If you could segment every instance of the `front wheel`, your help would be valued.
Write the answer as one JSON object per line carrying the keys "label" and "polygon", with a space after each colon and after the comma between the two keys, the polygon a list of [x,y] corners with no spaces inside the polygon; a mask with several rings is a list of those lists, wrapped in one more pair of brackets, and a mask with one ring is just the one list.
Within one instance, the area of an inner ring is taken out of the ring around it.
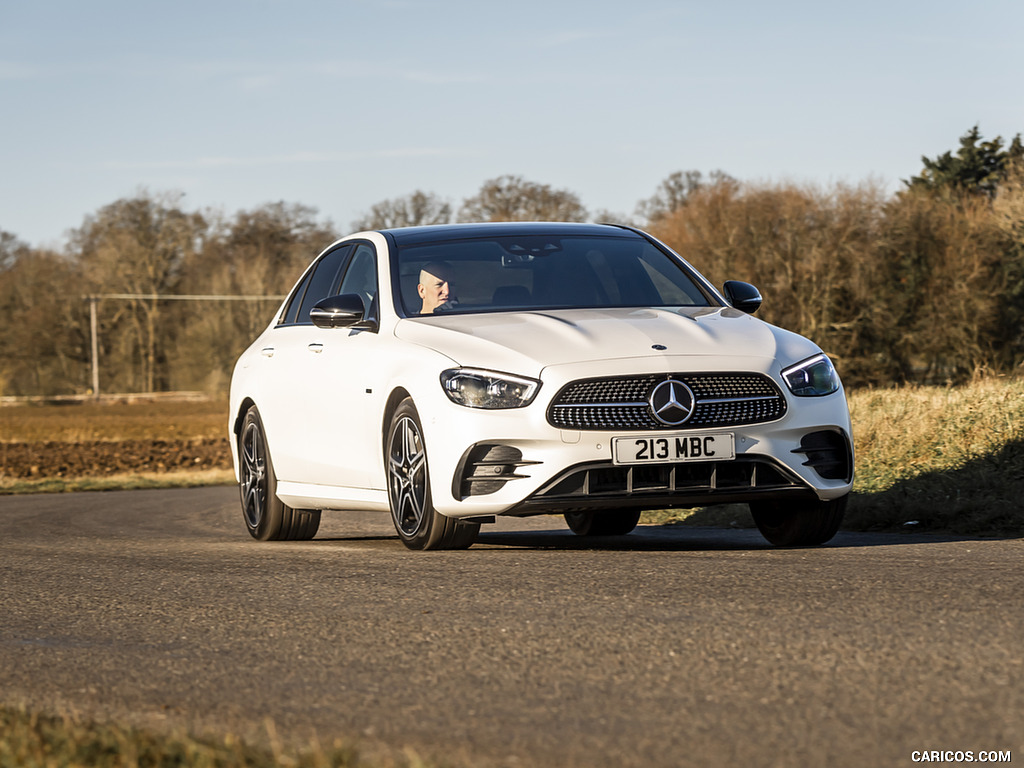
{"label": "front wheel", "polygon": [[247,529],[252,537],[260,541],[283,540],[308,540],[314,537],[319,527],[321,515],[320,510],[299,510],[288,507],[279,500],[276,494],[277,483],[264,430],[257,410],[254,405],[246,413],[239,439],[240,496],[243,514]]}
{"label": "front wheel", "polygon": [[572,533],[583,536],[619,536],[628,534],[635,528],[641,515],[641,510],[611,510],[602,512],[568,512],[563,515]]}
{"label": "front wheel", "polygon": [[836,534],[842,522],[846,509],[848,495],[827,501],[768,501],[751,503],[750,508],[755,524],[766,540],[773,545],[788,547],[814,546],[826,543]]}
{"label": "front wheel", "polygon": [[416,550],[451,549],[465,549],[472,545],[479,529],[479,523],[466,523],[440,514],[433,508],[430,490],[427,456],[418,414],[411,398],[407,398],[399,404],[392,417],[387,435],[386,455],[389,503],[393,520],[397,533],[407,547]]}

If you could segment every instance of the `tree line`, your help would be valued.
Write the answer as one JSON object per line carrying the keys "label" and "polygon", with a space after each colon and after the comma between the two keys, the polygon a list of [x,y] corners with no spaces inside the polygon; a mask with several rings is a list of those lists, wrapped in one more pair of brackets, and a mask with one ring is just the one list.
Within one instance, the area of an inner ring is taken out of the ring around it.
{"label": "tree line", "polygon": [[[787,183],[743,183],[721,171],[671,173],[632,215],[587,211],[576,194],[511,175],[489,180],[457,209],[436,194],[420,191],[373,205],[350,230],[469,221],[531,220],[606,221],[639,225],[683,255],[717,284],[734,278],[757,284],[765,297],[762,318],[813,338],[833,357],[848,385],[966,380],[980,371],[1014,373],[1024,364],[1024,150],[1020,138],[984,140],[977,126],[960,138],[959,147],[935,158],[922,157],[923,169],[891,194],[874,181],[825,187]],[[181,389],[224,393],[236,355],[265,327],[277,305],[276,296],[288,290],[312,257],[342,233],[312,207],[279,202],[228,215],[215,211],[186,211],[180,194],[140,192],[88,214],[60,251],[30,247],[6,230],[0,234],[0,395],[87,393],[91,382],[89,296],[121,294],[140,298],[96,301],[101,392],[142,392]],[[236,301],[168,301],[155,296],[219,295]]]}

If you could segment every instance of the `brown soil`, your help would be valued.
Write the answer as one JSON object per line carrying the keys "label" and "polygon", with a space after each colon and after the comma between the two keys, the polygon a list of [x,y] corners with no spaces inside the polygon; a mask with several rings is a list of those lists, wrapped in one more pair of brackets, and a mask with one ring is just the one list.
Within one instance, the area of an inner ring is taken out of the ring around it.
{"label": "brown soil", "polygon": [[0,476],[9,478],[94,477],[125,473],[187,470],[228,469],[232,466],[228,440],[218,438],[189,440],[145,440],[58,442],[20,442],[0,443]]}

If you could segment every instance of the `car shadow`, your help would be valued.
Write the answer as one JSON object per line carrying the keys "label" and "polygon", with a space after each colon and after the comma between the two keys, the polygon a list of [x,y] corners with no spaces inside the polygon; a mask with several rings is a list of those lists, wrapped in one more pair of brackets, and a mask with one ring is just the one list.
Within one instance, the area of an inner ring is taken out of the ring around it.
{"label": "car shadow", "polygon": [[669,526],[643,526],[626,536],[579,536],[567,530],[545,530],[481,532],[473,546],[474,549],[493,549],[504,548],[512,550],[532,549],[539,550],[602,551],[684,551],[769,549],[770,545],[754,531],[752,537],[747,531],[732,531],[721,529],[693,529],[692,535],[683,535],[671,530]]}
{"label": "car shadow", "polygon": [[316,543],[335,543],[342,544],[365,543],[390,542],[399,543],[397,534],[383,535],[356,535],[348,536],[344,535],[316,536],[312,541]]}
{"label": "car shadow", "polygon": [[[663,525],[659,526],[641,526],[626,536],[582,537],[565,530],[544,530],[481,532],[473,549],[491,548],[523,549],[634,551],[733,551],[807,549],[803,547],[784,548],[770,545],[756,529],[733,529],[685,525]],[[853,532],[840,531],[830,542],[810,549],[835,548],[852,548],[915,545],[958,541],[975,537],[947,536],[938,534]]]}
{"label": "car shadow", "polygon": [[[571,551],[629,551],[672,552],[794,550],[806,551],[819,549],[881,547],[934,544],[973,540],[991,540],[993,537],[980,537],[911,532],[868,532],[840,531],[831,541],[816,547],[776,547],[770,544],[754,529],[735,529],[676,524],[639,526],[634,532],[623,536],[591,537],[579,536],[568,530],[548,529],[481,531],[470,551],[507,552],[528,550]],[[376,545],[405,550],[397,535],[346,535],[334,533],[305,543],[295,542],[293,546],[328,545]]]}

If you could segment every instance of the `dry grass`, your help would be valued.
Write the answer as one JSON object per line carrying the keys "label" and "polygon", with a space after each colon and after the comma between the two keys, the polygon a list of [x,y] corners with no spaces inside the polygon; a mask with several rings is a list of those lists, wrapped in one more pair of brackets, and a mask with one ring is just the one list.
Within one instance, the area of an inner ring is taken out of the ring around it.
{"label": "dry grass", "polygon": [[1007,379],[990,377],[959,387],[913,387],[855,392],[850,398],[857,449],[857,478],[846,526],[861,529],[891,528],[910,525],[916,529],[979,534],[1024,535],[1024,378]]}
{"label": "dry grass", "polygon": [[849,398],[856,443],[858,477],[854,489],[860,493],[876,493],[888,490],[900,481],[926,474],[960,469],[975,461],[990,458],[1011,445],[1024,440],[1024,378],[1006,379],[981,378],[962,387],[906,387],[894,389],[872,389],[856,391]]}
{"label": "dry grass", "polygon": [[205,401],[171,402],[165,401],[130,403],[80,403],[60,405],[21,405],[0,407],[0,442],[38,442],[55,441],[64,442],[187,439],[225,437],[227,430],[227,404],[225,399],[212,399]]}
{"label": "dry grass", "polygon": [[0,765],[4,768],[52,768],[58,766],[101,768],[262,768],[368,768],[375,766],[426,768],[427,764],[415,758],[401,761],[363,761],[355,750],[338,742],[327,748],[315,743],[305,750],[297,751],[279,745],[272,723],[267,725],[270,741],[270,749],[251,746],[230,735],[217,738],[202,738],[183,733],[165,734],[110,724],[93,723],[69,716],[55,717],[0,706]]}

